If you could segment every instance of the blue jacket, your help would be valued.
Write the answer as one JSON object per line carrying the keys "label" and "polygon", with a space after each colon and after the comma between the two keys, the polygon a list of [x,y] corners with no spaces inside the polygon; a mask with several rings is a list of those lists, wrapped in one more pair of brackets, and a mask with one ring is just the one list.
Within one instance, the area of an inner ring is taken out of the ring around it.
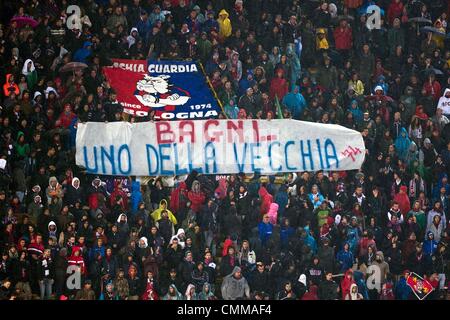
{"label": "blue jacket", "polygon": [[308,197],[311,202],[314,206],[314,210],[315,209],[320,206],[322,202],[323,202],[325,198],[319,193],[317,194],[319,199],[319,201],[315,203],[314,200],[314,196],[311,192],[309,195],[308,193]]}
{"label": "blue jacket", "polygon": [[360,271],[354,271],[354,274],[353,272],[355,283],[357,284],[358,288],[358,292],[362,294],[364,298],[364,300],[369,300],[369,297],[367,287],[363,277],[363,273]]}
{"label": "blue jacket", "polygon": [[302,114],[307,105],[306,101],[302,94],[301,95],[300,90],[298,86],[295,86],[293,90],[287,94],[285,96],[282,101],[282,103],[289,111],[292,115],[293,119],[300,120]]}
{"label": "blue jacket", "polygon": [[70,148],[74,148],[76,145],[76,137],[77,129],[75,126],[78,120],[78,119],[76,116],[72,121],[69,127],[70,137]]}
{"label": "blue jacket", "polygon": [[408,300],[409,297],[411,292],[411,288],[407,285],[405,277],[401,277],[397,284],[395,288],[395,296],[397,300]]}
{"label": "blue jacket", "polygon": [[140,190],[140,183],[137,181],[133,181],[132,184],[131,201],[132,211],[133,213],[137,211],[140,203],[143,201],[142,198],[142,194]]}
{"label": "blue jacket", "polygon": [[[438,243],[434,240],[434,236],[432,232],[428,232],[426,236],[426,240],[423,243],[423,252],[428,260],[431,257],[435,252],[437,249]],[[433,239],[429,239],[429,234],[433,235]]]}
{"label": "blue jacket", "polygon": [[215,30],[218,31],[219,29],[219,25],[217,21],[213,19],[207,19],[203,24],[201,28],[202,30],[203,31],[208,33],[209,34],[211,30]]}
{"label": "blue jacket", "polygon": [[[352,100],[350,105],[348,111],[351,112],[356,123],[361,123],[359,122],[363,121],[363,113],[361,109],[359,108],[358,103],[356,100]],[[356,103],[357,107],[356,108],[352,108],[352,104],[355,103]]]}
{"label": "blue jacket", "polygon": [[150,21],[151,20],[143,21],[141,18],[136,25],[137,30],[138,28],[138,33],[143,39],[147,39],[148,35],[152,28],[152,25]]}
{"label": "blue jacket", "polygon": [[292,235],[294,235],[295,231],[294,228],[290,227],[282,227],[280,231],[280,241],[282,246],[284,247],[288,246],[289,240]]}
{"label": "blue jacket", "polygon": [[92,43],[88,41],[87,41],[83,43],[83,48],[78,49],[74,54],[73,59],[73,61],[77,62],[86,63],[88,62],[88,58],[91,56],[92,52],[92,51],[87,48],[90,46],[92,46]]}
{"label": "blue jacket", "polygon": [[350,251],[347,252],[343,250],[342,250],[338,252],[336,257],[337,261],[341,264],[340,272],[342,272],[342,273],[349,269],[350,269],[353,267],[354,257],[352,252]]}
{"label": "blue jacket", "polygon": [[89,252],[89,257],[90,261],[94,261],[95,257],[96,257],[97,253],[101,253],[100,254],[103,259],[105,256],[105,246],[101,245],[103,246],[99,247],[96,244],[96,246],[91,248]]}
{"label": "blue jacket", "polygon": [[400,159],[405,160],[411,143],[411,141],[408,137],[408,134],[406,129],[402,127],[401,130],[400,134],[395,141],[395,146],[397,154],[398,155]]}
{"label": "blue jacket", "polygon": [[349,248],[352,253],[356,253],[356,250],[359,242],[359,238],[358,229],[356,228],[350,227],[348,228],[347,239],[347,243],[349,244],[350,248]]}
{"label": "blue jacket", "polygon": [[275,201],[279,206],[278,212],[280,216],[283,216],[285,212],[286,208],[286,206],[288,203],[288,198],[287,189],[285,185],[281,185],[275,197]]}
{"label": "blue jacket", "polygon": [[303,229],[306,231],[306,236],[303,240],[305,245],[306,245],[310,248],[313,255],[317,254],[318,249],[316,240],[311,235],[309,231],[309,227],[308,226]]}
{"label": "blue jacket", "polygon": [[260,222],[258,226],[259,233],[259,237],[263,246],[265,245],[272,235],[273,229],[273,225],[270,223],[268,223]]}

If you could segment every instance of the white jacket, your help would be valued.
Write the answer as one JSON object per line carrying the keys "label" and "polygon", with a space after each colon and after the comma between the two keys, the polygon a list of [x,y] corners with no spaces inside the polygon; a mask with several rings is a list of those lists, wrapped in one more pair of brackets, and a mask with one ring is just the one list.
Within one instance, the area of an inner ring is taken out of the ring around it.
{"label": "white jacket", "polygon": [[446,88],[443,95],[439,100],[437,107],[438,108],[442,109],[444,115],[449,116],[450,114],[450,98],[446,98],[448,97],[444,96],[448,93],[450,93],[450,88]]}

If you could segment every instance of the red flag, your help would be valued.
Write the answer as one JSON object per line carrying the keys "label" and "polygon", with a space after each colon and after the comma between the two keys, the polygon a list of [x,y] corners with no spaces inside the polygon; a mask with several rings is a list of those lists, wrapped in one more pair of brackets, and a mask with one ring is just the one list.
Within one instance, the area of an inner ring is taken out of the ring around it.
{"label": "red flag", "polygon": [[412,272],[408,275],[407,279],[407,283],[409,287],[410,286],[413,292],[419,300],[422,300],[426,298],[434,289],[434,288],[429,282],[413,272]]}

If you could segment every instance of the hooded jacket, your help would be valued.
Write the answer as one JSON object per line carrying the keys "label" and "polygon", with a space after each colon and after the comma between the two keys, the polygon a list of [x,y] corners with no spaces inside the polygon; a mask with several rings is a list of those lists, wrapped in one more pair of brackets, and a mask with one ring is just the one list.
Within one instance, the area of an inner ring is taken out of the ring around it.
{"label": "hooded jacket", "polygon": [[179,292],[177,288],[174,284],[171,284],[170,287],[174,289],[174,295],[171,295],[169,291],[163,298],[163,300],[184,300],[183,297],[184,296],[180,293]]}
{"label": "hooded jacket", "polygon": [[133,181],[132,183],[131,202],[131,208],[133,213],[135,213],[138,209],[139,205],[142,201],[142,194],[140,188],[140,183],[137,181]]}
{"label": "hooded jacket", "polygon": [[378,259],[379,256],[380,260],[379,262],[377,259],[372,263],[380,268],[380,283],[383,284],[385,283],[387,274],[390,272],[389,265],[389,264],[385,262],[384,257],[384,255],[382,251],[377,251],[376,256]]}
{"label": "hooded jacket", "polygon": [[10,80],[11,76],[14,76],[11,74],[7,74],[6,77],[6,82],[3,86],[3,92],[5,96],[5,97],[9,97],[14,91],[17,97],[20,93],[20,89],[18,85],[15,82],[11,83],[10,84]]}
{"label": "hooded jacket", "polygon": [[231,35],[232,31],[232,27],[228,12],[224,9],[222,9],[219,13],[219,17],[217,21],[219,25],[219,35],[223,38],[227,38]]}
{"label": "hooded jacket", "polygon": [[235,278],[236,272],[241,272],[241,267],[234,267],[233,272],[225,277],[221,286],[222,296],[224,300],[235,300],[246,297],[249,298],[250,296],[250,288],[246,279],[242,275],[240,279]]}
{"label": "hooded jacket", "polygon": [[411,208],[410,203],[410,202],[407,191],[409,189],[405,186],[401,186],[400,189],[401,191],[402,189],[403,193],[397,193],[394,198],[394,201],[398,202],[400,210],[404,218],[406,217]]}
{"label": "hooded jacket", "polygon": [[[352,286],[352,285],[356,285],[354,280],[353,277],[353,270],[351,269],[347,269],[349,270],[346,270],[343,278],[341,282],[342,295],[342,299],[345,299],[347,295],[347,293],[348,295]],[[352,275],[351,276],[351,277],[348,276]]]}
{"label": "hooded jacket", "polygon": [[188,198],[191,203],[190,207],[192,211],[196,213],[200,211],[201,207],[204,203],[206,199],[206,197],[204,193],[200,190],[200,182],[196,180],[192,183],[192,188],[188,193]]}
{"label": "hooded jacket", "polygon": [[400,159],[405,160],[407,156],[411,142],[412,141],[408,138],[408,134],[406,129],[402,127],[401,130],[400,134],[395,141],[395,146],[397,154],[398,155]]}
{"label": "hooded jacket", "polygon": [[[60,184],[58,182],[56,177],[54,176],[53,176],[49,178],[49,185],[46,190],[46,192],[48,203],[51,203],[51,199],[54,197],[61,198],[62,196],[62,188]],[[51,186],[52,181],[53,182],[56,181],[56,186],[54,187]]]}
{"label": "hooded jacket", "polygon": [[[340,264],[341,266],[340,268],[341,272],[345,272],[344,271],[349,269],[352,268],[354,260],[354,258],[353,253],[352,253],[349,248],[349,251],[345,251],[343,248],[342,250],[338,252],[336,259]],[[349,247],[350,249],[350,244]]]}
{"label": "hooded jacket", "polygon": [[24,157],[28,156],[30,152],[30,147],[29,145],[25,140],[23,144],[19,142],[20,137],[24,136],[24,133],[21,131],[19,131],[17,135],[17,139],[15,145],[16,152],[18,156],[23,157]]}
{"label": "hooded jacket", "polygon": [[276,203],[271,203],[269,209],[268,214],[270,221],[271,224],[276,225],[278,220],[278,213],[279,205]]}
{"label": "hooded jacket", "polygon": [[273,202],[273,197],[267,190],[264,186],[261,186],[258,192],[259,196],[261,199],[260,213],[263,215],[269,212],[270,206]]}
{"label": "hooded jacket", "polygon": [[270,85],[270,89],[269,91],[270,97],[272,101],[276,101],[277,96],[279,101],[282,101],[287,94],[288,92],[288,86],[283,69],[279,69],[274,73],[276,74],[279,72],[283,73],[281,77],[276,76],[272,78]]}
{"label": "hooded jacket", "polygon": [[81,183],[76,189],[75,184],[75,182],[80,182],[79,178],[75,177],[72,180],[71,185],[67,187],[67,189],[66,193],[64,197],[65,202],[70,205],[75,205],[76,201],[80,201],[80,203],[84,203],[85,199],[84,189],[81,187]]}
{"label": "hooded jacket", "polygon": [[299,86],[295,86],[293,90],[284,96],[283,101],[282,99],[282,104],[287,107],[287,108],[292,115],[294,119],[299,120],[303,112],[307,105],[305,98],[303,96],[300,91],[300,87]]}
{"label": "hooded jacket", "polygon": [[432,255],[436,252],[438,244],[434,239],[434,233],[429,231],[427,234],[427,237],[423,243],[423,253],[425,254],[426,258],[431,260]]}
{"label": "hooded jacket", "polygon": [[[363,297],[358,291],[358,286],[354,283],[350,286],[350,290],[345,297],[345,300],[362,300],[363,298]],[[356,292],[352,292],[354,291],[355,288],[356,290]]]}
{"label": "hooded jacket", "polygon": [[[36,83],[37,83],[38,77],[36,69],[34,63],[31,59],[27,59],[24,64],[22,70],[22,74],[25,75],[27,81],[27,85],[29,90],[32,90]],[[27,67],[29,62],[31,62],[31,67],[29,71]]]}
{"label": "hooded jacket", "polygon": [[185,208],[188,200],[188,194],[187,187],[186,183],[183,181],[181,182],[180,182],[176,189],[173,190],[170,197],[170,207],[176,215],[179,211],[180,210],[184,208]]}
{"label": "hooded jacket", "polygon": [[161,219],[163,210],[163,204],[165,204],[166,210],[168,214],[169,220],[175,225],[177,224],[177,220],[173,213],[168,209],[168,205],[167,200],[164,199],[160,201],[159,208],[152,212],[151,216],[155,222],[159,221]]}
{"label": "hooded jacket", "polygon": [[[56,223],[54,221],[50,221],[47,228],[48,233],[47,238],[47,239],[51,237],[55,237],[57,239],[59,238],[59,234]],[[52,226],[56,227],[55,228],[55,230],[51,231],[50,228]]]}
{"label": "hooded jacket", "polygon": [[445,94],[450,93],[450,88],[446,88],[443,94],[440,98],[437,105],[437,108],[442,109],[443,114],[448,117],[450,116],[450,98],[447,98]]}
{"label": "hooded jacket", "polygon": [[114,189],[111,193],[109,198],[111,207],[113,207],[114,206],[116,202],[116,199],[119,195],[122,199],[122,205],[121,205],[123,210],[126,211],[128,210],[128,196],[126,192],[123,189],[119,188],[120,184],[120,181],[116,180],[114,180]]}
{"label": "hooded jacket", "polygon": [[[81,251],[80,247],[76,246],[75,246],[73,247],[72,248],[72,253],[68,260],[68,266],[72,266],[73,265],[77,266],[81,268],[81,273],[86,275],[87,271],[83,257]],[[76,251],[77,252],[81,252],[79,256],[75,256]]]}
{"label": "hooded jacket", "polygon": [[[131,30],[129,35],[126,40],[127,40],[128,45],[128,49],[135,44],[137,40],[139,37],[139,33],[137,28],[133,27]],[[135,30],[137,33],[137,37],[135,38],[132,34]]]}

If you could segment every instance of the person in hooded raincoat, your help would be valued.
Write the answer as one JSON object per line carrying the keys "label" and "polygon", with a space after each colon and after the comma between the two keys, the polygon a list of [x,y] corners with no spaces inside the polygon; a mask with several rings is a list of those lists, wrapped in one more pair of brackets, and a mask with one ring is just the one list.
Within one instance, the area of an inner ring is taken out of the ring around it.
{"label": "person in hooded raincoat", "polygon": [[402,126],[400,134],[395,141],[395,145],[396,151],[397,154],[400,159],[405,161],[407,157],[411,143],[411,141],[408,136],[407,130],[403,127]]}
{"label": "person in hooded raincoat", "polygon": [[22,70],[22,74],[26,76],[28,90],[33,90],[34,86],[37,84],[38,76],[34,63],[31,59],[27,59],[24,64]]}
{"label": "person in hooded raincoat", "polygon": [[177,287],[173,284],[171,284],[167,293],[163,298],[162,300],[184,300],[183,295],[178,291]]}
{"label": "person in hooded raincoat", "polygon": [[300,87],[296,85],[295,85],[291,91],[283,97],[282,104],[288,109],[292,116],[294,120],[300,120],[304,110],[307,106],[306,100],[300,92]]}
{"label": "person in hooded raincoat", "polygon": [[231,19],[230,21],[228,12],[224,9],[222,9],[219,13],[219,17],[217,21],[219,25],[219,35],[223,38],[225,39],[231,36],[232,30]]}
{"label": "person in hooded raincoat", "polygon": [[155,210],[151,213],[151,216],[155,222],[159,221],[162,217],[162,212],[165,211],[168,213],[168,216],[171,222],[175,225],[177,224],[177,220],[174,214],[168,209],[168,205],[167,200],[163,199],[164,200],[161,200],[159,204],[159,208]]}

